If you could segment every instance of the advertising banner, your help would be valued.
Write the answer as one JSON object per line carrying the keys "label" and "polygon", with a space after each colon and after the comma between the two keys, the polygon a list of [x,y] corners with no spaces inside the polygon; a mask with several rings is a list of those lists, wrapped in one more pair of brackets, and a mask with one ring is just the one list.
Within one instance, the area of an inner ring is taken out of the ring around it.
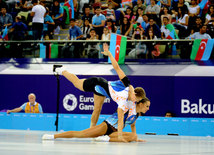
{"label": "advertising banner", "polygon": [[[151,103],[150,110],[144,115],[149,116],[164,116],[166,111],[173,111],[176,117],[199,117],[212,118],[214,113],[214,101],[212,87],[214,85],[214,81],[212,77],[187,77],[165,76],[128,76],[133,86],[136,87],[140,86],[144,88],[146,92],[146,96],[150,99]],[[33,92],[36,96],[36,101],[41,104],[44,113],[56,113],[57,103],[57,86],[56,77],[53,75],[0,75],[0,86],[1,90],[0,97],[0,111],[4,111],[8,109],[13,109],[19,107],[26,102],[28,102],[28,95]],[[74,87],[72,83],[62,76],[60,76],[60,105],[59,112],[63,114],[92,114],[94,106],[93,92],[83,92]],[[110,99],[106,99],[102,109],[101,114],[113,114],[117,108],[117,104]],[[110,76],[100,76],[105,78],[109,81],[112,81],[120,79],[115,74]],[[92,76],[80,75],[79,78],[87,78]]]}

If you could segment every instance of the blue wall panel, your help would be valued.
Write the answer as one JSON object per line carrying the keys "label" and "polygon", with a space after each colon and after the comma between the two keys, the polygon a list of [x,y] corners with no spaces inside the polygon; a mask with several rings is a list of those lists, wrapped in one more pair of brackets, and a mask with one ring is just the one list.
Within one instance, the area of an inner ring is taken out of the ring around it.
{"label": "blue wall panel", "polygon": [[[209,136],[214,137],[214,119],[200,118],[176,118],[154,117],[149,117],[143,116],[145,117],[139,117],[136,123],[136,130],[138,134],[153,133],[160,135],[174,134],[178,134],[182,136]],[[0,113],[0,129],[10,129],[31,130],[54,131],[56,131],[55,121],[56,119],[56,114],[36,114],[14,113],[9,115],[5,113]],[[90,123],[91,115],[73,114],[59,114],[59,124],[58,131],[69,131],[71,130],[76,131],[80,131],[86,129],[90,127]],[[109,115],[101,115],[99,119],[98,124],[102,123]],[[125,132],[131,132],[130,125],[123,130]]]}

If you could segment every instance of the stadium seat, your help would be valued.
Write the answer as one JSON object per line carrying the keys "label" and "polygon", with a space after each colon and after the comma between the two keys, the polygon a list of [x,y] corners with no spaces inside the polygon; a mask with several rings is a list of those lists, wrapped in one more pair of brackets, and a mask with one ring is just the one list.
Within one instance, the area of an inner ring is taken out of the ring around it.
{"label": "stadium seat", "polygon": [[27,19],[29,12],[24,12],[22,11],[18,13],[18,15],[26,17],[25,18],[25,22],[24,23],[28,22],[27,21]]}

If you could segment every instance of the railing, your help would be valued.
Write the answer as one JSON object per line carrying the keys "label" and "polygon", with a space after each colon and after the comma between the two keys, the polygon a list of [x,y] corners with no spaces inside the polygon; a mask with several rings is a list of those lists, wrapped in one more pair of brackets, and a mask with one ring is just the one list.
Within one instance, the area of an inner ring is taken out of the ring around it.
{"label": "railing", "polygon": [[[40,41],[28,40],[26,41],[6,41],[0,42],[0,58],[14,58],[12,57],[21,58],[83,58],[81,59],[95,58],[99,59],[106,58],[101,54],[102,48],[102,44],[106,42],[106,43],[110,43],[110,41],[106,41],[96,40],[97,41],[87,40],[48,40]],[[183,40],[127,40],[126,60],[131,59],[147,59],[190,59],[191,50],[194,40],[188,40]]]}

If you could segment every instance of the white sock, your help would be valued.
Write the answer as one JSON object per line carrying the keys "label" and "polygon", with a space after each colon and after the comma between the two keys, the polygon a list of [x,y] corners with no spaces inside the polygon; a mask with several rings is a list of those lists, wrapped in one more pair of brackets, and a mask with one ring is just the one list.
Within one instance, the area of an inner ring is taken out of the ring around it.
{"label": "white sock", "polygon": [[109,142],[110,138],[108,135],[104,135],[106,136],[100,136],[96,138],[94,138],[95,141],[104,142]]}
{"label": "white sock", "polygon": [[60,74],[61,75],[64,70],[65,72],[66,68],[64,66],[63,67],[57,68],[55,69],[56,73]]}
{"label": "white sock", "polygon": [[42,138],[44,140],[53,140],[54,139],[54,135],[44,134]]}

